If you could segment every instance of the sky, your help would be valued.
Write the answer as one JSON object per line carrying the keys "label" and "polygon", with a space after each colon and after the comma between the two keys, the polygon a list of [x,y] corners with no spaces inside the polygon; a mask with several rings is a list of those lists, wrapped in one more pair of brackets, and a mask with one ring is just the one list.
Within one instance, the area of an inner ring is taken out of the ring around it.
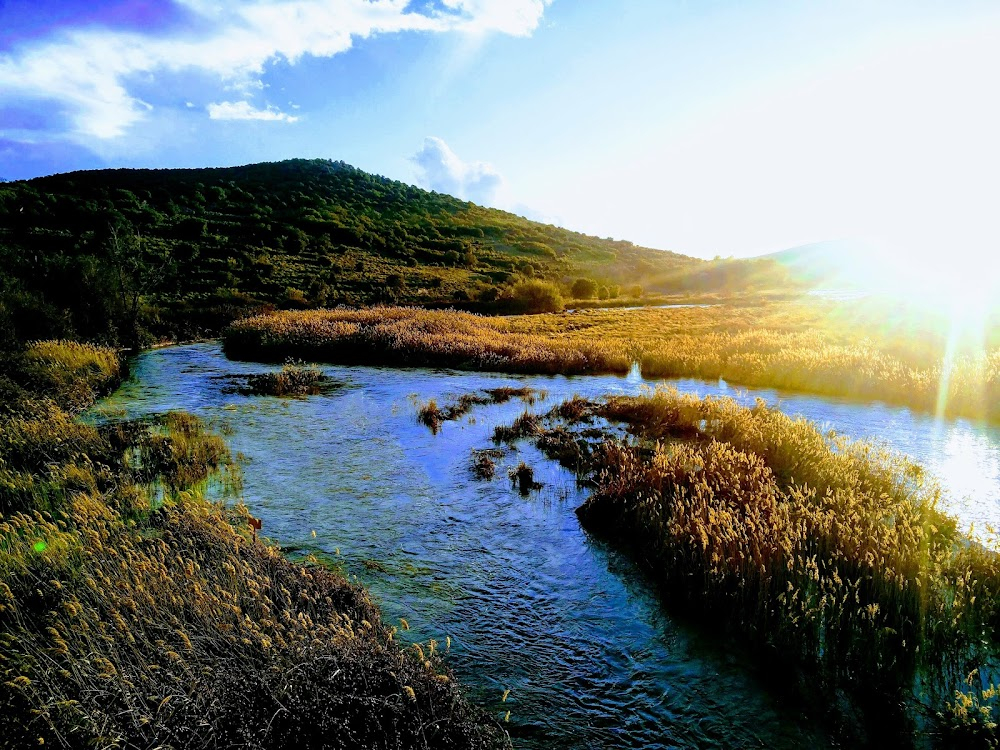
{"label": "sky", "polygon": [[299,157],[341,159],[361,169],[588,233],[703,257],[758,255],[812,242],[847,239],[874,242],[916,262],[976,262],[999,254],[1000,224],[1000,4],[993,2],[854,1],[824,2],[693,0],[244,0],[0,0],[0,178],[13,179],[91,168],[224,166]]}

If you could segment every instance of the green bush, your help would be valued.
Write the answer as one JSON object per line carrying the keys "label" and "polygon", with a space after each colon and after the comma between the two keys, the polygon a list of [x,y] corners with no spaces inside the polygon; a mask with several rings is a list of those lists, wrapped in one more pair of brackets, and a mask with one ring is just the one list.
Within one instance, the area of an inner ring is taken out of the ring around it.
{"label": "green bush", "polygon": [[585,278],[579,278],[573,284],[571,288],[571,294],[576,299],[592,299],[597,296],[598,290],[598,285],[593,279]]}
{"label": "green bush", "polygon": [[558,288],[554,284],[544,281],[531,279],[520,282],[514,285],[502,299],[503,308],[511,313],[530,314],[538,313],[557,312],[563,310],[563,300]]}

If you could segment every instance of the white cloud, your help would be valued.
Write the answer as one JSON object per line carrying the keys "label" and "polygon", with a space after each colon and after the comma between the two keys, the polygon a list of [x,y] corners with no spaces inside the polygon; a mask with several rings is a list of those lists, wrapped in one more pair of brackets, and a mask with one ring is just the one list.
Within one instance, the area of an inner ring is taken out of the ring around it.
{"label": "white cloud", "polygon": [[450,9],[465,14],[466,20],[465,29],[471,31],[497,31],[516,36],[525,36],[534,31],[542,17],[546,7],[552,0],[526,0],[510,2],[495,2],[491,0],[443,0],[443,4]]}
{"label": "white cloud", "polygon": [[463,162],[441,138],[431,136],[426,138],[420,151],[411,158],[418,168],[420,184],[430,189],[448,194],[486,206],[497,206],[500,194],[504,184],[503,178],[490,164],[483,162]]}
{"label": "white cloud", "polygon": [[237,102],[225,102],[209,104],[207,108],[210,119],[215,120],[244,120],[277,121],[292,123],[296,122],[299,118],[280,111],[276,108],[269,106],[265,109],[254,108],[247,100]]}
{"label": "white cloud", "polygon": [[191,71],[207,72],[235,91],[248,92],[257,85],[268,64],[280,59],[293,64],[304,56],[329,57],[350,49],[355,38],[406,31],[483,33],[491,31],[515,35],[529,35],[537,26],[549,0],[445,0],[443,9],[424,12],[407,11],[410,0],[227,0],[179,0],[197,19],[196,27],[167,35],[95,28],[74,31],[26,43],[0,58],[0,104],[28,99],[58,101],[72,124],[72,134],[83,140],[113,138],[121,135],[143,118],[149,106],[128,89],[130,78],[142,74]]}

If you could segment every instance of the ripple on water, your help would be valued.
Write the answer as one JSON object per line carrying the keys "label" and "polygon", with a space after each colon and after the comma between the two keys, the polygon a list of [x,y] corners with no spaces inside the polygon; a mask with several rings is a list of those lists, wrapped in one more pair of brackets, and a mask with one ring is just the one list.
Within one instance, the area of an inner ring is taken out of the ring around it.
{"label": "ripple on water", "polygon": [[[526,445],[502,459],[493,482],[474,481],[470,469],[470,450],[487,446],[494,426],[515,418],[526,406],[518,401],[478,408],[467,419],[445,424],[436,436],[416,421],[417,402],[434,397],[440,403],[481,388],[524,384],[549,392],[534,408],[541,411],[575,393],[594,398],[609,393],[637,393],[644,385],[639,377],[524,377],[425,370],[323,367],[344,388],[322,397],[282,400],[223,393],[224,377],[277,368],[225,360],[215,343],[159,349],[139,355],[133,366],[134,378],[91,412],[92,418],[121,408],[133,416],[183,408],[231,428],[230,446],[246,456],[244,497],[264,523],[266,533],[283,544],[338,559],[377,595],[387,619],[407,618],[412,640],[453,639],[449,661],[475,700],[499,715],[511,710],[510,730],[518,748],[821,747],[827,743],[767,688],[743,659],[668,616],[629,560],[586,535],[572,512],[584,497],[571,474]],[[725,385],[677,380],[681,389],[707,394],[757,396],[854,437],[878,437],[928,463],[952,491],[951,503],[968,522],[1000,519],[1000,431],[963,422],[938,423],[901,409],[761,391],[739,392]],[[523,459],[534,467],[544,489],[525,499],[512,489],[505,472]],[[977,498],[977,504],[960,502],[965,493]],[[978,482],[964,476],[974,464]]]}

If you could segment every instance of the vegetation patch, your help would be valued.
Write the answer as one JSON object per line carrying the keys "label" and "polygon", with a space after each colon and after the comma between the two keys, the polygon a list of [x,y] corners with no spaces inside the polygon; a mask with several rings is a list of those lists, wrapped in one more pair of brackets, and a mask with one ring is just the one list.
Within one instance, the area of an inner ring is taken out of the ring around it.
{"label": "vegetation patch", "polygon": [[493,448],[494,449],[483,449],[473,450],[473,460],[472,469],[474,476],[478,479],[486,481],[492,480],[495,477],[497,461],[503,458],[506,454],[505,450]]}
{"label": "vegetation patch", "polygon": [[485,389],[481,394],[473,393],[463,394],[453,403],[443,408],[438,406],[436,400],[432,399],[418,408],[418,420],[430,428],[436,434],[443,422],[456,420],[463,417],[476,406],[492,404],[503,404],[517,397],[526,404],[533,405],[537,397],[544,396],[535,390],[527,387],[515,387],[506,386],[492,389]]}
{"label": "vegetation patch", "polygon": [[541,430],[541,422],[538,416],[530,412],[524,412],[510,425],[498,425],[494,430],[492,438],[496,444],[512,443],[527,437],[538,435]]}
{"label": "vegetation patch", "polygon": [[[769,660],[799,671],[828,695],[843,689],[856,701],[876,733],[930,720],[945,746],[992,746],[996,741],[997,690],[982,677],[998,657],[1000,555],[959,533],[955,521],[937,510],[938,490],[916,465],[871,443],[849,441],[765,406],[742,407],[730,399],[702,399],[661,388],[652,394],[581,404],[578,398],[550,412],[543,425],[515,433],[533,437],[538,447],[592,482],[593,494],[577,512],[585,528],[616,541],[643,562],[671,604],[735,632],[764,648]],[[632,436],[626,439],[600,427],[575,427],[595,418],[626,423]],[[909,707],[892,722],[892,705]]]}
{"label": "vegetation patch", "polygon": [[[65,408],[80,406],[84,387],[67,382],[58,373],[42,381],[50,393],[26,391],[23,399],[0,414],[0,738],[9,747],[161,747],[474,748],[509,747],[509,739],[499,724],[468,704],[435,649],[402,649],[366,591],[314,560],[296,565],[254,535],[246,508],[228,507],[205,499],[210,481],[237,491],[240,479],[224,443],[189,414],[170,414],[149,422],[124,422],[96,427],[75,422]],[[58,360],[67,348],[40,346],[47,359],[18,358],[27,367]],[[104,353],[69,348],[85,370]],[[90,380],[89,401],[108,385],[96,372]]]}
{"label": "vegetation patch", "polygon": [[534,469],[522,461],[517,467],[512,467],[509,471],[509,476],[513,486],[516,486],[522,496],[526,496],[535,490],[541,489],[543,485],[534,479]]}
{"label": "vegetation patch", "polygon": [[197,170],[98,170],[4,183],[0,188],[0,282],[0,345],[7,330],[18,340],[83,337],[135,346],[160,338],[185,339],[216,333],[233,319],[265,309],[300,309],[383,303],[461,305],[483,311],[527,313],[560,311],[572,278],[587,277],[610,297],[638,285],[676,293],[686,291],[678,272],[712,265],[697,259],[561,229],[369,174],[341,162],[299,159],[275,163]]}
{"label": "vegetation patch", "polygon": [[264,361],[281,361],[291,357],[347,364],[374,364],[395,366],[450,367],[458,369],[523,373],[550,373],[627,372],[631,361],[625,350],[617,350],[602,343],[578,341],[549,341],[518,331],[516,319],[486,317],[453,311],[433,311],[408,308],[377,307],[363,310],[332,310],[276,313],[241,320],[226,329],[223,339],[224,352],[231,358]]}
{"label": "vegetation patch", "polygon": [[951,322],[933,311],[907,311],[906,316],[875,303],[815,303],[808,306],[795,303],[629,310],[594,310],[565,314],[489,318],[466,313],[382,307],[364,310],[286,312],[248,318],[233,325],[224,332],[224,349],[231,358],[272,361],[295,357],[335,362],[458,368],[501,372],[546,374],[627,373],[636,362],[647,379],[688,377],[906,405],[942,415],[958,415],[997,421],[1000,415],[1000,326],[985,327],[992,338],[953,337]]}
{"label": "vegetation patch", "polygon": [[283,366],[282,371],[246,375],[230,377],[241,382],[234,386],[230,389],[243,395],[272,396],[282,397],[315,395],[333,390],[337,385],[317,367],[304,365],[297,363],[290,363]]}

